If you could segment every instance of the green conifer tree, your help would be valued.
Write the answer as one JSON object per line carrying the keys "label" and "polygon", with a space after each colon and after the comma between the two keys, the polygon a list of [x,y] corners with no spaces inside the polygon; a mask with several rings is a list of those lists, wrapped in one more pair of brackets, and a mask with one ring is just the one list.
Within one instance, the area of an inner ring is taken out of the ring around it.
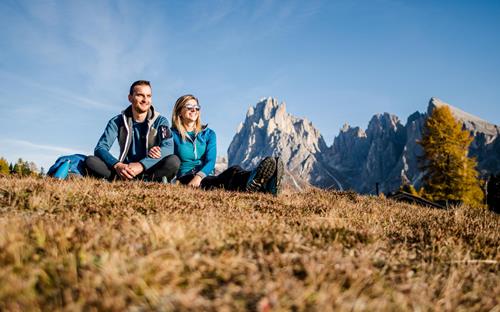
{"label": "green conifer tree", "polygon": [[469,146],[473,139],[468,130],[462,130],[462,124],[454,119],[450,109],[446,106],[442,106],[434,109],[432,113],[427,119],[422,139],[419,143],[423,146],[424,154],[422,160],[422,168],[425,173],[423,183],[424,197],[436,201],[458,201],[473,206],[481,206],[483,197],[483,193],[481,189],[476,168],[477,163],[475,159],[468,157],[468,152]]}
{"label": "green conifer tree", "polygon": [[20,158],[13,166],[11,173],[17,175],[17,176],[21,176],[22,174],[22,159]]}
{"label": "green conifer tree", "polygon": [[30,168],[30,163],[27,161],[25,161],[21,158],[20,157],[14,166],[13,165],[13,170],[10,172],[18,176],[28,176],[32,174],[32,170]]}

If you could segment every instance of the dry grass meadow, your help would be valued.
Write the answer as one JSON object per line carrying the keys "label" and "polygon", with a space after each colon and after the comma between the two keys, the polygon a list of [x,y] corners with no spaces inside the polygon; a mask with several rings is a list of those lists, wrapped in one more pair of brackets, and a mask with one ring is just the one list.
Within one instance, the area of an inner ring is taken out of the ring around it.
{"label": "dry grass meadow", "polygon": [[397,203],[381,198],[348,193],[314,190],[303,193],[285,193],[277,198],[267,195],[195,190],[179,186],[140,182],[122,182],[110,183],[88,179],[64,181],[36,178],[0,178],[0,311],[105,310],[222,311],[500,311],[500,216],[486,211],[459,207],[448,210],[439,210]]}

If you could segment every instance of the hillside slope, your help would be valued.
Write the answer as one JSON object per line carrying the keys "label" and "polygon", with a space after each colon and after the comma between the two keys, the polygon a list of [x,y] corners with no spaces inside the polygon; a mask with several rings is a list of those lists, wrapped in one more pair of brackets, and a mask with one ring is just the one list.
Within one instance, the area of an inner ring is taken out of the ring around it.
{"label": "hillside slope", "polygon": [[499,216],[465,207],[444,211],[402,204],[379,198],[340,192],[312,190],[307,193],[286,193],[277,198],[268,195],[196,190],[178,186],[138,182],[109,183],[93,180],[58,181],[50,179],[32,179],[0,178],[0,310],[78,310],[82,309],[121,310],[125,308],[141,310],[260,310],[318,310],[382,311],[393,310],[456,310],[481,311],[499,309],[500,287]]}

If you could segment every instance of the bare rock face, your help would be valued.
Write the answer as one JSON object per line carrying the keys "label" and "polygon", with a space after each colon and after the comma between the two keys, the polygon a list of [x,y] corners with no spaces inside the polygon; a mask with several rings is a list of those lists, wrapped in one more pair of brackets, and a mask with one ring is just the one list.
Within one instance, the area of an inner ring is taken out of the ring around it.
{"label": "bare rock face", "polygon": [[286,181],[299,190],[310,184],[324,188],[350,189],[363,193],[375,193],[376,185],[381,193],[396,190],[404,181],[420,186],[423,175],[420,169],[419,157],[423,155],[422,147],[417,143],[421,138],[426,118],[434,108],[443,105],[448,105],[456,119],[462,122],[464,128],[470,131],[474,138],[469,151],[478,161],[478,169],[483,176],[500,171],[500,132],[499,127],[458,109],[435,98],[431,98],[428,107],[427,114],[416,112],[409,116],[404,126],[396,116],[387,113],[374,115],[371,120],[366,131],[346,124],[335,138],[332,146],[328,147],[319,132],[310,121],[292,116],[286,112],[285,103],[278,104],[277,99],[269,98],[260,101],[256,106],[249,109],[245,121],[241,124],[228,150],[229,165],[238,164],[248,168],[255,167],[264,156],[280,155],[284,161],[287,169]]}
{"label": "bare rock face", "polygon": [[[382,115],[375,115],[370,122],[366,131],[368,139],[369,148],[366,160],[363,164],[362,168],[361,177],[365,177],[357,183],[360,183],[358,189],[364,193],[375,193],[375,184],[379,182],[379,187],[381,191],[385,191],[389,187],[385,186],[393,183],[394,177],[388,173],[393,172],[396,168],[396,172],[401,170],[397,165],[402,153],[406,138],[404,128],[396,116],[385,113]],[[399,180],[399,175],[395,178]]]}
{"label": "bare rock face", "polygon": [[331,147],[325,151],[324,158],[327,165],[336,171],[342,182],[342,186],[347,189],[353,189],[357,182],[356,177],[360,176],[363,168],[358,165],[365,162],[369,149],[369,145],[367,135],[364,130],[363,130],[358,127],[352,127],[345,123],[339,134],[335,139]]}
{"label": "bare rock face", "polygon": [[436,98],[431,98],[428,108],[428,114],[430,114],[434,108],[442,106],[448,106],[455,118],[463,123],[463,128],[468,130],[474,138],[469,150],[469,154],[477,159],[478,163],[478,169],[482,175],[486,175],[490,172],[497,173],[500,171],[500,130],[499,126],[487,122],[478,117],[465,112]]}
{"label": "bare rock face", "polygon": [[[406,133],[404,127],[396,116],[386,113],[373,116],[367,128],[366,132],[357,127],[353,128],[346,125],[341,129],[340,133],[334,140],[333,144],[325,154],[324,157],[327,161],[328,165],[332,167],[341,174],[341,184],[348,188],[364,193],[375,193],[377,182],[379,185],[379,190],[384,191],[400,181],[400,173],[403,167],[401,160],[401,155],[404,149],[406,138]],[[389,174],[394,172],[399,174]]]}
{"label": "bare rock face", "polygon": [[286,166],[285,182],[299,189],[309,184],[323,186],[333,182],[331,177],[327,174],[318,172],[322,166],[320,157],[323,151],[327,149],[327,145],[317,129],[308,120],[295,117],[287,113],[285,103],[278,104],[277,100],[273,98],[264,98],[253,107],[249,108],[245,121],[241,123],[228,149],[229,166],[238,165],[248,169],[253,168],[266,156],[280,156]]}
{"label": "bare rock face", "polygon": [[392,185],[387,185],[387,189],[390,191],[398,187],[395,183],[401,183],[403,182],[415,185],[420,185],[423,175],[419,167],[420,167],[418,158],[423,155],[423,149],[417,142],[422,138],[422,134],[424,127],[426,115],[418,112],[416,112],[408,117],[404,130],[405,132],[406,140],[399,162],[395,169],[390,175],[396,179],[399,174],[400,180],[398,182],[397,178]]}
{"label": "bare rock face", "polygon": [[498,136],[499,132],[499,127],[471,114],[465,112],[449,104],[444,102],[437,98],[433,97],[429,102],[427,113],[429,116],[436,107],[447,106],[449,107],[454,117],[459,121],[463,123],[463,128],[471,131],[471,134],[475,136],[479,133],[481,133],[488,137],[490,141]]}

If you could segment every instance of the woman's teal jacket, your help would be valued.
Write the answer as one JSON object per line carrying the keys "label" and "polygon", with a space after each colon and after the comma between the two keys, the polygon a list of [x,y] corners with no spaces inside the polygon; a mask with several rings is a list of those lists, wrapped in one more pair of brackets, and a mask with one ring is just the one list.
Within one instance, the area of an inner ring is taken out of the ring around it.
{"label": "woman's teal jacket", "polygon": [[212,174],[215,167],[217,151],[216,150],[216,135],[214,131],[208,127],[204,126],[196,136],[193,131],[188,133],[184,141],[176,128],[172,128],[172,133],[174,144],[174,154],[180,158],[181,162],[180,168],[177,174],[177,178],[189,174],[196,174],[203,178]]}

